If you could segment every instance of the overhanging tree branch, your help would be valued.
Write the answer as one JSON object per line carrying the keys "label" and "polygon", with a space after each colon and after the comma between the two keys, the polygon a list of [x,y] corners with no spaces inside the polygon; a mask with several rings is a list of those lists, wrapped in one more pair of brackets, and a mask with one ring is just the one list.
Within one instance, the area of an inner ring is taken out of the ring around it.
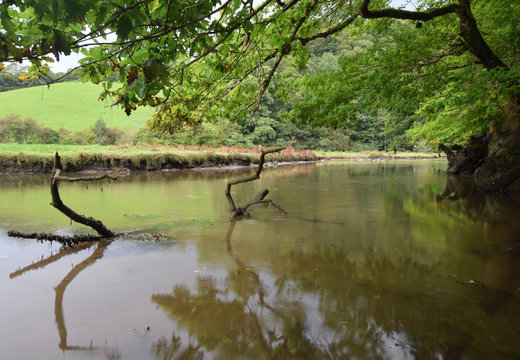
{"label": "overhanging tree branch", "polygon": [[446,6],[425,11],[412,11],[388,8],[376,10],[369,10],[370,0],[363,0],[360,7],[360,13],[363,18],[389,18],[407,20],[424,21],[428,21],[438,17],[454,13],[459,19],[461,36],[467,44],[472,54],[480,60],[487,70],[491,70],[500,67],[505,69],[509,69],[494,53],[488,45],[479,30],[475,19],[472,13],[469,0],[459,0],[459,4],[451,4]]}
{"label": "overhanging tree branch", "polygon": [[374,10],[369,10],[369,5],[371,0],[363,0],[360,6],[360,13],[363,18],[387,18],[422,21],[428,21],[440,16],[446,15],[455,12],[458,7],[458,4],[451,4],[443,7],[437,8],[427,11],[413,11],[389,8]]}

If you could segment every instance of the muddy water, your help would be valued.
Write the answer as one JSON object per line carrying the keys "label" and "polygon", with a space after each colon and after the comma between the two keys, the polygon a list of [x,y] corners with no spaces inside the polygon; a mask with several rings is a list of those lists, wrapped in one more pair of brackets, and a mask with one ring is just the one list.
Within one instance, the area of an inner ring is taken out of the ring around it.
{"label": "muddy water", "polygon": [[50,206],[49,186],[46,177],[0,177],[0,358],[5,359],[346,359],[509,359],[520,357],[520,228],[517,202],[499,198],[441,199],[437,196],[445,191],[446,177],[437,170],[446,168],[443,161],[362,162],[336,161],[265,169],[259,182],[238,185],[232,189],[238,204],[248,203],[261,188],[270,188],[270,198],[290,213],[286,218],[275,209],[261,206],[253,209],[251,218],[230,224],[227,219],[227,203],[223,194],[226,181],[245,172],[179,172],[133,175],[111,183],[60,185],[62,200],[78,212],[100,218],[109,228],[124,234],[110,243],[85,245],[72,249],[61,249],[59,245],[6,237],[8,229],[66,234],[86,232],[83,227],[74,224]]}

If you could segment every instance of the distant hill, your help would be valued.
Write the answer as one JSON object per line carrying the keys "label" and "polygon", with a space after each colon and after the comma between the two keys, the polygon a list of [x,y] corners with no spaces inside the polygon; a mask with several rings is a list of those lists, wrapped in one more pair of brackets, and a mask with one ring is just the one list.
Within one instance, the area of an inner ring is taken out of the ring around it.
{"label": "distant hill", "polygon": [[0,119],[9,114],[17,114],[24,118],[32,118],[40,124],[54,129],[63,128],[71,130],[78,130],[93,126],[97,120],[103,119],[108,127],[113,127],[138,129],[144,126],[146,121],[153,112],[153,108],[139,108],[128,117],[120,107],[110,107],[110,101],[98,101],[98,97],[102,90],[101,86],[90,83],[72,82],[52,84],[50,87],[42,86],[14,90],[0,93]]}

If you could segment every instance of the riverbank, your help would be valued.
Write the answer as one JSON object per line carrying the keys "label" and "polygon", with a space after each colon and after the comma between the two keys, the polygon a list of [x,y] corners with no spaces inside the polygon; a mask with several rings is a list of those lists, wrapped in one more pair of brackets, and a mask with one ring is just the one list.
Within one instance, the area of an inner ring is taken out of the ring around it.
{"label": "riverbank", "polygon": [[[0,174],[17,174],[50,173],[52,170],[55,151],[60,153],[65,172],[76,172],[92,170],[105,171],[154,171],[174,169],[184,169],[206,167],[245,166],[258,163],[260,152],[260,148],[217,148],[185,146],[176,147],[153,145],[139,145],[103,146],[95,145],[83,146],[61,145],[19,144],[0,144]],[[297,150],[290,147],[278,153],[270,154],[265,158],[269,162],[292,162],[342,158],[359,159],[392,159],[415,158],[434,158],[438,154],[412,153],[387,153],[383,152],[351,153],[332,153],[304,150]]]}
{"label": "riverbank", "polygon": [[[245,166],[257,163],[259,159],[260,149],[230,148],[182,147],[157,146],[153,145],[119,146],[102,146],[38,145],[0,144],[0,173],[8,174],[21,173],[48,173],[52,171],[55,151],[60,153],[65,172],[77,172],[91,170],[108,171],[150,171],[204,167]],[[298,150],[287,148],[279,153],[269,154],[265,159],[270,162],[281,162],[314,161],[320,159],[314,152]]]}

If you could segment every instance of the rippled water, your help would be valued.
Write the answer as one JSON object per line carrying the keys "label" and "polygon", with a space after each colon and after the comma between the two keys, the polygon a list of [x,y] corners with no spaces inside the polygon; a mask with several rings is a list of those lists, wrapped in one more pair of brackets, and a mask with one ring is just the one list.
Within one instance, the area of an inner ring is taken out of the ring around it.
{"label": "rippled water", "polygon": [[262,187],[270,189],[269,198],[289,212],[286,217],[273,207],[256,206],[251,218],[229,223],[224,189],[227,181],[253,171],[182,171],[131,175],[109,183],[59,185],[63,201],[78,212],[101,219],[108,228],[124,233],[112,242],[62,249],[59,245],[7,237],[8,228],[26,232],[40,231],[69,234],[89,231],[73,223],[51,206],[48,179],[40,176],[0,177],[0,359],[329,359],[511,359],[520,357],[520,232],[519,203],[512,199],[489,197],[457,198],[451,190],[446,191],[445,161],[424,161],[366,162],[338,161],[264,169],[261,180],[232,187],[236,203],[247,204]]}

